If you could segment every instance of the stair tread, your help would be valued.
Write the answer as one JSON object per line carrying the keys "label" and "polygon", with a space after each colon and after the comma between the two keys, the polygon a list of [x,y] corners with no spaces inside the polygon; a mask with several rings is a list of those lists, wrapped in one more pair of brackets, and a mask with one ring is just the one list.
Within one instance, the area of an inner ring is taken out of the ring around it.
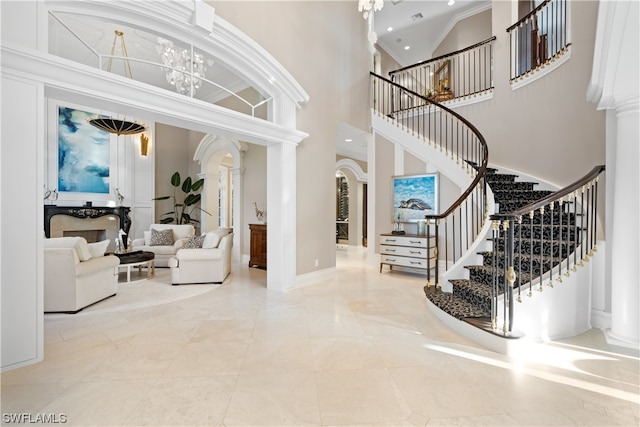
{"label": "stair tread", "polygon": [[480,308],[463,298],[453,294],[444,292],[433,287],[425,287],[424,289],[426,297],[435,305],[439,308],[455,318],[460,319],[471,317],[485,317],[490,316],[490,313]]}

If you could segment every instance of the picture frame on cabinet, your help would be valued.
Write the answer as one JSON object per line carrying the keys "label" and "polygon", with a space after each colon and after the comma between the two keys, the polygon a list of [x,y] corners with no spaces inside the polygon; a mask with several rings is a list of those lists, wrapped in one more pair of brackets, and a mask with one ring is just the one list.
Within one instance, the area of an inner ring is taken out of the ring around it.
{"label": "picture frame on cabinet", "polygon": [[425,219],[425,215],[430,215],[439,213],[439,173],[430,173],[424,174],[397,176],[392,177],[393,183],[393,221],[398,223],[409,222],[416,222]]}

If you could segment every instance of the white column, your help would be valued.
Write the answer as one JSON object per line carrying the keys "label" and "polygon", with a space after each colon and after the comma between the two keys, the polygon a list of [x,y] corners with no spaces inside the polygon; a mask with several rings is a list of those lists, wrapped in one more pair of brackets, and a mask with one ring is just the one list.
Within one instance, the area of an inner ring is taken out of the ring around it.
{"label": "white column", "polygon": [[640,344],[640,314],[637,307],[640,296],[638,281],[640,274],[640,198],[640,151],[639,147],[640,135],[638,124],[640,120],[640,107],[637,98],[621,105],[616,108],[617,127],[615,145],[613,149],[615,169],[607,169],[607,176],[613,176],[613,194],[606,216],[612,216],[608,222],[612,226],[611,235],[607,240],[611,258],[610,276],[611,284],[611,329],[608,334],[612,338],[636,345]]}
{"label": "white column", "polygon": [[[232,178],[233,198],[233,227],[234,231],[233,254],[233,260],[237,260],[240,261],[242,256],[241,251],[241,243],[243,241],[245,231],[243,226],[244,222],[244,218],[242,204],[242,196],[244,193],[244,167],[232,169],[231,174]],[[244,152],[239,152],[239,156],[243,156]],[[240,163],[242,164],[242,159],[240,159]]]}
{"label": "white column", "polygon": [[266,211],[267,231],[267,287],[272,290],[285,291],[295,287],[296,273],[296,145],[283,143],[267,146],[267,207]]}

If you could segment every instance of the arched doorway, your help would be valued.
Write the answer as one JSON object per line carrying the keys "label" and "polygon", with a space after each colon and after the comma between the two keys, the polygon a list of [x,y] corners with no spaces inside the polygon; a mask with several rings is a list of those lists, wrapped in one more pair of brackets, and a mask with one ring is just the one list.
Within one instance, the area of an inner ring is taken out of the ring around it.
{"label": "arched doorway", "polygon": [[248,147],[246,143],[214,135],[206,135],[201,141],[194,154],[194,160],[198,162],[201,168],[199,176],[205,179],[205,191],[202,197],[202,205],[212,216],[203,215],[201,226],[203,231],[209,231],[221,227],[234,227],[233,260],[240,260],[242,251],[241,244],[243,240],[244,228],[240,226],[243,222],[243,208],[242,204],[243,196],[243,156]]}
{"label": "arched doorway", "polygon": [[351,159],[342,159],[336,162],[336,194],[337,198],[336,223],[336,243],[352,246],[367,246],[367,174],[357,162]]}

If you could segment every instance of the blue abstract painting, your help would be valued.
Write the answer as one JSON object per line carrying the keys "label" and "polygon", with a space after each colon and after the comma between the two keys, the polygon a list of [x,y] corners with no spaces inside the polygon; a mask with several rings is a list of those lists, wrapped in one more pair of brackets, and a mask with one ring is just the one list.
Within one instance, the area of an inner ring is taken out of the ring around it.
{"label": "blue abstract painting", "polygon": [[88,123],[88,119],[95,116],[95,114],[67,107],[59,107],[58,116],[58,192],[109,193],[110,159],[110,134],[98,129]]}
{"label": "blue abstract painting", "polygon": [[424,219],[425,215],[438,213],[438,174],[426,174],[424,175],[403,176],[393,177],[394,217],[394,221],[403,222],[411,222]]}

